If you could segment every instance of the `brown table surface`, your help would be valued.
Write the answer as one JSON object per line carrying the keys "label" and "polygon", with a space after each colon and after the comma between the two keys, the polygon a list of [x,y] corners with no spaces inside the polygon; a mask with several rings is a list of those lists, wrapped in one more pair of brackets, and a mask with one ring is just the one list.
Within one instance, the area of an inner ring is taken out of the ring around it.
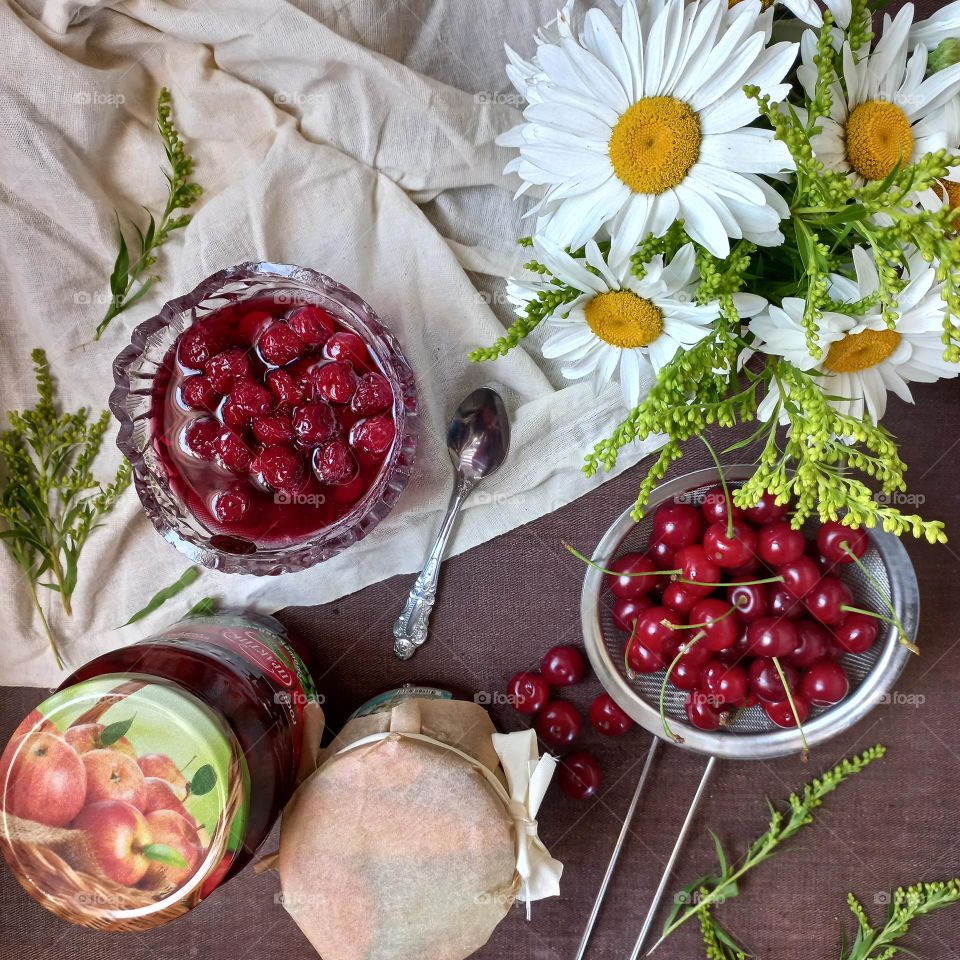
{"label": "brown table surface", "polygon": [[[721,762],[676,871],[674,889],[714,867],[710,826],[730,851],[740,850],[767,825],[764,797],[781,798],[842,756],[882,741],[889,756],[830,797],[813,823],[743,883],[741,895],[718,911],[730,930],[762,960],[808,960],[838,956],[841,925],[852,929],[845,896],[854,890],[877,918],[885,912],[883,893],[898,884],[960,875],[960,849],[954,804],[960,789],[960,745],[955,740],[959,618],[955,609],[960,556],[951,545],[939,549],[909,542],[922,595],[921,657],[912,660],[896,689],[902,705],[881,706],[845,735],[817,749],[806,767],[795,757],[769,762]],[[566,508],[447,562],[429,644],[410,662],[400,664],[391,653],[390,629],[412,578],[394,578],[324,607],[287,609],[280,617],[307,640],[333,727],[369,694],[408,680],[446,683],[468,691],[502,692],[514,671],[533,667],[551,644],[580,642],[579,590],[584,570],[560,546],[567,539],[589,550],[634,495],[641,466]],[[5,869],[0,869],[0,958],[11,960],[202,958],[309,960],[315,953],[277,901],[278,878],[246,870],[184,919],[149,933],[110,935],[77,929],[38,908]],[[623,738],[608,740],[587,729],[581,740],[602,762],[606,783],[593,802],[574,802],[553,788],[541,811],[541,837],[565,866],[561,897],[534,905],[532,923],[516,907],[477,957],[486,960],[572,960],[651,738],[637,728]],[[587,955],[597,960],[626,960],[705,761],[679,749],[665,749],[656,764],[654,784],[642,803]],[[912,467],[911,491],[924,497],[923,510],[960,532],[960,498],[956,481],[960,396],[954,384],[918,388],[916,408],[892,399],[888,422]],[[908,943],[923,957],[938,960],[960,957],[960,906],[918,923]],[[5,738],[41,696],[35,689],[0,690],[0,737]],[[664,960],[703,956],[694,923],[659,949]],[[592,676],[568,695],[584,711],[600,688]],[[523,722],[506,707],[492,708],[502,729],[518,729]]]}

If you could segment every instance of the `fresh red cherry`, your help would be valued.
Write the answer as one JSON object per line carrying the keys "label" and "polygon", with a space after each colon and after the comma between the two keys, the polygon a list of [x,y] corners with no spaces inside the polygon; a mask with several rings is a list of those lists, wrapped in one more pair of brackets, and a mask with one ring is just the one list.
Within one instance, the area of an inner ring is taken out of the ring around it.
{"label": "fresh red cherry", "polygon": [[802,601],[792,595],[783,584],[772,584],[768,596],[767,615],[776,618],[784,618],[793,619],[803,617],[806,611]]}
{"label": "fresh red cherry", "polygon": [[662,542],[675,549],[697,542],[703,529],[703,520],[700,512],[693,504],[668,501],[660,506],[655,512],[653,520],[653,539]]}
{"label": "fresh red cherry", "polygon": [[791,663],[803,669],[807,669],[817,662],[830,655],[832,645],[830,634],[822,624],[809,619],[800,619],[795,621],[795,626],[798,638],[798,646],[790,656]]}
{"label": "fresh red cherry", "polygon": [[547,704],[550,694],[550,688],[545,678],[539,674],[531,672],[520,672],[512,677],[508,685],[508,700],[515,710],[520,713],[530,715],[538,713]]}
{"label": "fresh red cherry", "polygon": [[695,593],[690,592],[685,584],[673,582],[666,587],[663,594],[663,605],[676,613],[681,617],[685,617],[691,609],[699,600],[699,596]]}
{"label": "fresh red cherry", "polygon": [[792,728],[797,726],[797,716],[802,724],[809,717],[809,702],[801,696],[793,695],[793,705],[787,700],[776,702],[762,702],[761,704],[766,714],[773,723],[782,728]]}
{"label": "fresh red cherry", "polygon": [[804,598],[820,580],[820,572],[815,562],[809,557],[805,555],[776,569],[777,573],[783,577],[783,586],[791,596],[800,599]]}
{"label": "fresh red cherry", "polygon": [[628,642],[626,658],[629,669],[636,673],[654,673],[665,668],[667,664],[663,656],[648,649],[638,642],[634,640]]}
{"label": "fresh red cherry", "polygon": [[732,526],[732,536],[728,536],[728,527],[726,523],[715,523],[708,527],[703,536],[703,547],[707,557],[723,568],[742,567],[755,555],[757,539],[754,531],[744,520],[734,520]]}
{"label": "fresh red cherry", "polygon": [[708,649],[703,642],[703,637],[696,639],[697,631],[676,631],[679,642],[674,657],[682,647],[685,651],[682,657],[692,664],[701,666],[713,657],[715,652]]}
{"label": "fresh red cherry", "polygon": [[817,534],[817,544],[820,554],[828,561],[839,564],[847,564],[852,563],[853,559],[845,547],[849,548],[857,558],[862,558],[868,550],[869,544],[869,536],[862,528],[854,529],[835,521],[828,521],[821,526]]}
{"label": "fresh red cherry", "polygon": [[760,559],[757,555],[753,555],[746,564],[741,566],[726,568],[725,572],[728,578],[731,582],[740,580],[757,579],[757,573],[762,567]]}
{"label": "fresh red cherry", "polygon": [[702,667],[701,678],[701,686],[704,691],[717,698],[718,702],[725,704],[738,705],[744,701],[749,691],[749,684],[746,670],[741,665],[730,665],[718,660],[712,660]]}
{"label": "fresh red cherry", "polygon": [[685,582],[683,586],[687,593],[697,596],[707,596],[717,589],[714,585],[720,582],[721,572],[720,566],[708,558],[701,544],[692,544],[678,549],[674,556],[675,569],[681,570],[680,576]]}
{"label": "fresh red cherry", "polygon": [[637,620],[635,634],[635,639],[649,650],[655,653],[661,653],[664,649],[665,645],[675,631],[670,627],[682,625],[682,620],[676,613],[662,606],[655,606],[649,608],[641,613]]}
{"label": "fresh red cherry", "polygon": [[570,703],[563,701],[550,701],[540,712],[537,718],[536,725],[537,732],[543,740],[552,746],[559,748],[568,747],[576,740],[580,733],[582,724],[580,716],[575,707]]}
{"label": "fresh red cherry", "polygon": [[853,612],[848,614],[842,622],[834,628],[833,632],[836,643],[847,653],[856,654],[864,653],[873,646],[879,633],[880,621],[865,614]]}
{"label": "fresh red cherry", "polygon": [[656,569],[664,570],[675,569],[675,553],[674,549],[663,542],[652,538],[647,549],[647,554],[654,563]]}
{"label": "fresh red cherry", "polygon": [[603,692],[595,699],[589,710],[589,719],[592,726],[599,732],[607,736],[619,736],[628,732],[633,727],[633,721],[608,694]]}
{"label": "fresh red cherry", "polygon": [[721,485],[708,490],[704,497],[701,507],[702,512],[707,524],[719,522],[726,523],[728,519],[728,502],[733,514],[733,519],[739,519],[743,517],[743,511],[729,501]]}
{"label": "fresh red cherry", "polygon": [[731,604],[718,598],[706,598],[700,601],[690,610],[690,624],[704,624],[697,630],[687,632],[698,633],[701,629],[706,634],[700,642],[710,651],[717,651],[729,648],[736,642],[739,626]]}
{"label": "fresh red cherry", "polygon": [[576,684],[582,680],[586,671],[586,662],[582,653],[577,647],[563,645],[552,647],[543,657],[541,663],[541,674],[551,686],[566,686]]}
{"label": "fresh red cherry", "polygon": [[610,591],[616,596],[622,598],[635,598],[646,595],[653,590],[657,577],[650,575],[658,569],[653,560],[641,553],[631,552],[622,555],[611,562],[608,569],[612,571],[606,578]]}
{"label": "fresh red cherry", "polygon": [[837,625],[846,617],[847,611],[842,608],[850,605],[853,599],[851,591],[838,577],[824,576],[819,581],[804,597],[804,602],[807,609],[814,618],[827,625]]}
{"label": "fresh red cherry", "polygon": [[700,685],[700,681],[702,669],[701,665],[691,662],[685,655],[676,664],[670,674],[670,682],[678,689],[687,691],[695,689]]}
{"label": "fresh red cherry", "polygon": [[747,631],[748,650],[751,655],[762,657],[789,657],[797,648],[799,640],[793,621],[786,619],[775,619],[771,617],[763,617],[749,624]]}
{"label": "fresh red cherry", "polygon": [[735,643],[730,647],[722,651],[716,652],[715,657],[728,664],[743,663],[746,667],[749,656],[748,629],[749,624],[744,623],[740,623],[737,638]]}
{"label": "fresh red cherry", "polygon": [[652,602],[647,597],[639,597],[635,599],[621,598],[616,601],[611,610],[611,615],[616,627],[629,634],[633,631],[634,624],[641,613],[652,606]]}
{"label": "fresh red cherry", "polygon": [[832,659],[824,659],[811,666],[802,678],[800,687],[801,693],[811,704],[824,706],[834,704],[842,700],[847,694],[849,690],[849,681],[842,667]]}
{"label": "fresh red cherry", "polygon": [[737,618],[743,623],[749,623],[767,615],[768,599],[768,585],[760,583],[750,583],[744,584],[732,583],[727,589],[727,600],[737,609]]}
{"label": "fresh red cherry", "polygon": [[583,800],[597,795],[601,782],[601,769],[599,764],[593,756],[585,752],[579,752],[568,755],[561,761],[558,776],[558,781],[562,790],[566,795],[575,800]]}
{"label": "fresh red cherry", "polygon": [[793,529],[789,522],[783,520],[772,522],[761,527],[758,532],[757,553],[761,560],[773,566],[779,566],[797,559],[804,554],[806,546],[806,539],[801,531]]}
{"label": "fresh red cherry", "polygon": [[713,701],[712,697],[701,690],[697,689],[689,691],[685,700],[685,713],[692,726],[705,731],[715,731],[721,726],[722,718],[721,711]]}
{"label": "fresh red cherry", "polygon": [[789,514],[789,504],[777,505],[775,495],[766,491],[755,506],[745,509],[746,518],[758,525],[763,525],[784,519]]}
{"label": "fresh red cherry", "polygon": [[[772,659],[758,658],[750,663],[747,671],[751,689],[761,701],[768,703],[779,702],[787,699],[787,693],[776,667]],[[781,668],[792,693],[797,689],[799,678],[799,670],[788,662],[781,662]]]}

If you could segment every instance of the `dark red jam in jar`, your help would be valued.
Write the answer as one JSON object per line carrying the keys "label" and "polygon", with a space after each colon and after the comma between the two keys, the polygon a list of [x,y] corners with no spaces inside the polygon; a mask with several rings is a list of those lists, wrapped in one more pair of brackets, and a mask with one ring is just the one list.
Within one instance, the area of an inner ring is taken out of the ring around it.
{"label": "dark red jam in jar", "polygon": [[363,339],[323,307],[311,304],[290,307],[289,298],[280,293],[225,306],[205,316],[177,337],[154,382],[153,427],[156,449],[173,488],[190,511],[215,536],[239,538],[257,547],[296,542],[338,523],[367,495],[382,473],[397,439],[394,392],[389,378]]}
{"label": "dark red jam in jar", "polygon": [[189,910],[249,861],[272,827],[296,786],[305,730],[319,699],[313,681],[278,620],[248,612],[228,610],[212,615],[193,616],[140,643],[104,655],[82,667],[20,724],[0,760],[0,848],[23,886],[45,907],[76,923],[103,929],[136,930],[163,923]]}

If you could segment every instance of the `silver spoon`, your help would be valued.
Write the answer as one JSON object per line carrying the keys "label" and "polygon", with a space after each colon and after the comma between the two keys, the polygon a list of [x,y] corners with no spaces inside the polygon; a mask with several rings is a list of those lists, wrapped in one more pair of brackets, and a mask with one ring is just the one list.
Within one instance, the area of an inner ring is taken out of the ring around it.
{"label": "silver spoon", "polygon": [[503,400],[494,390],[484,387],[474,391],[460,403],[448,427],[447,448],[456,473],[456,483],[447,512],[424,566],[409,595],[404,609],[394,625],[393,634],[395,638],[394,652],[401,659],[407,660],[427,639],[429,618],[436,598],[440,567],[447,544],[462,505],[481,480],[495,472],[508,456],[510,441],[510,424]]}

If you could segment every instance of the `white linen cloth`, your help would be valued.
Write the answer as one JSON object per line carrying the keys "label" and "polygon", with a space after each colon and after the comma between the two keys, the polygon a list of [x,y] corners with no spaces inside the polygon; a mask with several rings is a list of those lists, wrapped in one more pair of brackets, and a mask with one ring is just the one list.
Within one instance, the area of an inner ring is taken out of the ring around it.
{"label": "white linen cloth", "polygon": [[[130,628],[115,629],[159,589],[179,577],[188,561],[154,532],[132,488],[83,550],[72,618],[65,618],[54,594],[44,598],[62,652],[72,667],[158,630],[203,595],[269,610],[326,602],[388,577],[418,570],[446,505],[452,480],[444,442],[445,426],[456,403],[478,384],[499,383],[514,419],[510,462],[465,509],[451,548],[457,553],[553,510],[597,486],[580,473],[583,452],[623,418],[616,384],[595,399],[588,384],[569,385],[532,345],[492,364],[469,364],[468,350],[494,341],[510,318],[501,279],[527,259],[514,240],[530,228],[511,198],[517,183],[500,175],[508,156],[492,139],[517,121],[517,102],[503,72],[505,41],[530,54],[533,31],[556,11],[551,0],[478,4],[455,0],[134,0],[111,7],[89,0],[28,0],[0,8],[0,231],[0,408],[30,407],[36,399],[28,352],[36,345],[47,349],[65,408],[104,409],[112,386],[111,363],[138,324],[213,272],[241,261],[263,259],[309,266],[342,281],[365,298],[395,331],[417,375],[422,428],[416,472],[394,514],[340,557],[304,572],[273,579],[208,572],[166,607]],[[195,179],[206,191],[188,228],[173,235],[156,266],[163,278],[143,301],[114,320],[101,342],[86,347],[100,318],[115,253],[114,214],[144,222],[143,206],[158,212],[166,200],[162,145],[155,127],[155,99],[164,84],[172,89],[175,121],[196,161]],[[7,626],[0,659],[0,683],[51,686],[60,679],[20,572],[0,549],[0,583]],[[107,479],[120,461],[112,425],[97,475]],[[627,450],[621,469],[657,445]]]}

